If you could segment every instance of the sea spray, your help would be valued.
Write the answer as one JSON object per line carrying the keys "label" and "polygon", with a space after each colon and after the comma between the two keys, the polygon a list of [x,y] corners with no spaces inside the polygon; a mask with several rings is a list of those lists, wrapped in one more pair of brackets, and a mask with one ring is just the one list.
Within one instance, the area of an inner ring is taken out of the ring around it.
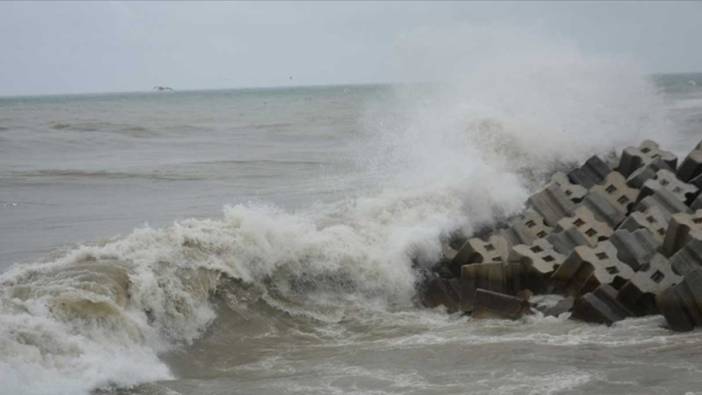
{"label": "sea spray", "polygon": [[[653,134],[661,142],[661,130],[670,131],[657,93],[648,80],[629,63],[581,56],[577,49],[561,43],[544,46],[495,36],[487,53],[481,52],[480,36],[465,35],[428,42],[440,42],[461,56],[422,54],[450,83],[398,86],[389,97],[369,104],[353,160],[372,186],[340,201],[291,212],[270,205],[242,204],[229,207],[219,219],[188,219],[160,229],[144,228],[102,244],[81,246],[50,262],[18,265],[0,276],[0,378],[13,393],[42,394],[74,394],[109,385],[123,386],[174,377],[159,356],[197,340],[217,319],[219,298],[253,306],[263,303],[282,316],[302,316],[320,323],[353,322],[365,308],[392,314],[413,310],[416,261],[429,263],[440,257],[439,239],[459,227],[470,233],[477,226],[519,211],[533,186],[524,173],[546,174],[562,161],[582,161],[588,154],[606,152]],[[451,73],[440,72],[450,65]]]}

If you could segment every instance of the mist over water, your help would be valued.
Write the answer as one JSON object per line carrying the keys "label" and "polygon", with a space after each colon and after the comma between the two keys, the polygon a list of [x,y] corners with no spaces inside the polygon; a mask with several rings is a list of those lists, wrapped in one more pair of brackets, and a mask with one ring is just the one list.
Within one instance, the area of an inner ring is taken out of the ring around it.
{"label": "mist over water", "polygon": [[428,264],[440,256],[440,239],[459,227],[467,232],[520,211],[529,195],[552,169],[651,138],[682,155],[699,137],[702,90],[677,83],[697,76],[654,82],[628,61],[586,57],[565,43],[525,47],[511,35],[493,37],[485,46],[475,46],[486,33],[474,32],[464,51],[448,56],[447,49],[463,48],[430,35],[408,38],[415,45],[442,42],[428,57],[447,69],[417,63],[418,72],[445,76],[442,82],[422,84],[0,99],[0,195],[4,236],[0,283],[0,378],[9,394],[76,394],[95,390],[156,394],[188,393],[551,393],[567,390],[604,393],[644,391],[678,393],[700,387],[700,369],[695,359],[700,334],[673,335],[660,328],[660,317],[630,320],[607,328],[537,316],[516,322],[476,321],[414,307],[415,263]]}

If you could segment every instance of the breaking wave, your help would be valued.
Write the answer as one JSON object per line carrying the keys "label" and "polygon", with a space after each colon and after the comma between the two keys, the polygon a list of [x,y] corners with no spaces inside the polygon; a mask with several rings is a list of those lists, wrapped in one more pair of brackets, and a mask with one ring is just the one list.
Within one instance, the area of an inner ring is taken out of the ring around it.
{"label": "breaking wave", "polygon": [[[277,311],[292,316],[301,315],[318,322],[343,322],[357,309],[396,311],[413,309],[415,266],[433,261],[440,256],[440,239],[459,227],[468,232],[475,227],[518,212],[533,186],[550,170],[564,162],[579,161],[593,153],[605,153],[650,136],[661,140],[661,131],[670,128],[653,84],[627,62],[586,58],[569,46],[535,50],[532,44],[530,51],[480,58],[451,85],[398,86],[391,97],[368,105],[356,161],[375,187],[332,204],[320,204],[294,213],[266,205],[238,205],[226,208],[221,219],[189,219],[161,229],[141,228],[124,237],[93,245],[82,246],[47,262],[16,265],[0,276],[0,382],[13,393],[40,394],[75,394],[110,385],[125,386],[173,377],[171,371],[158,355],[195,341],[217,318],[217,301],[244,304],[263,301]],[[675,146],[675,133],[667,133],[661,143]],[[585,379],[574,373],[573,381]]]}

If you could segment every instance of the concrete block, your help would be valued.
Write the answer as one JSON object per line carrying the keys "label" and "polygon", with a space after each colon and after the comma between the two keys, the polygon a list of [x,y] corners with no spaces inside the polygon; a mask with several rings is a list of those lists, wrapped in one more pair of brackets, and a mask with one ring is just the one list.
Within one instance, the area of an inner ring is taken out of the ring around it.
{"label": "concrete block", "polygon": [[696,197],[690,205],[690,209],[693,210],[697,210],[702,209],[702,195],[700,195]]}
{"label": "concrete block", "polygon": [[595,219],[594,215],[590,210],[583,206],[579,206],[574,212],[572,216],[563,218],[559,220],[557,230],[565,230],[573,228],[583,235],[588,240],[590,245],[595,245],[598,241],[607,239],[612,233],[612,228],[606,224]]}
{"label": "concrete block", "polygon": [[594,214],[596,219],[599,221],[607,223],[610,227],[614,228],[626,218],[627,211],[619,205],[616,206],[611,203],[603,192],[599,191],[590,191],[586,196],[581,203],[581,206],[587,207]]}
{"label": "concrete block", "polygon": [[651,207],[658,207],[668,223],[672,215],[676,213],[686,213],[691,211],[689,207],[685,205],[685,203],[678,199],[673,193],[666,189],[658,189],[651,195],[647,196],[639,201],[634,207],[634,210],[644,212]]}
{"label": "concrete block", "polygon": [[568,178],[574,183],[582,186],[588,189],[604,181],[605,177],[611,172],[611,168],[601,159],[597,156],[592,156],[579,168],[577,168],[568,173]]}
{"label": "concrete block", "polygon": [[692,185],[693,185],[699,189],[697,190],[702,190],[702,174],[696,176],[687,182]]}
{"label": "concrete block", "polygon": [[566,256],[570,254],[576,246],[590,246],[594,247],[595,244],[590,242],[588,238],[576,228],[570,228],[562,231],[553,233],[547,237],[547,241],[552,245],[556,251]]}
{"label": "concrete block", "polygon": [[683,276],[693,271],[702,269],[702,240],[693,237],[679,250],[670,258],[672,269],[678,274]]}
{"label": "concrete block", "polygon": [[433,308],[440,306],[445,306],[449,312],[454,312],[459,310],[458,297],[449,285],[449,280],[438,277],[430,280],[425,284],[424,289],[420,291],[421,296],[420,299],[421,303],[426,307]]}
{"label": "concrete block", "polygon": [[634,271],[626,264],[617,259],[617,250],[610,241],[600,242],[595,248],[584,246],[576,247],[553,274],[552,279],[557,289],[569,295],[579,296],[596,289],[599,285],[608,284],[618,289],[625,283],[633,277]]}
{"label": "concrete block", "polygon": [[631,279],[620,288],[617,299],[625,306],[637,315],[641,316],[658,313],[655,299],[658,294],[680,282],[683,279],[673,271],[670,262],[660,254],[655,254],[651,259],[649,264],[646,268],[636,272]]}
{"label": "concrete block", "polygon": [[626,183],[626,179],[618,172],[615,171],[608,174],[602,184],[593,186],[590,190],[600,192],[614,206],[626,214],[637,199],[639,194],[639,190],[634,188],[629,187]]}
{"label": "concrete block", "polygon": [[466,313],[473,311],[475,291],[476,289],[474,283],[458,278],[452,278],[448,280],[448,285],[453,292],[453,293],[457,298],[457,310]]}
{"label": "concrete block", "polygon": [[632,174],[627,177],[627,184],[631,187],[640,189],[647,180],[651,179],[656,177],[658,171],[664,169],[673,172],[674,169],[671,169],[662,159],[658,158],[657,159],[635,170]]}
{"label": "concrete block", "polygon": [[540,238],[544,238],[554,230],[545,224],[543,217],[533,210],[527,209],[523,214],[510,220],[508,228],[499,230],[498,234],[506,239],[510,245],[529,244]]}
{"label": "concrete block", "polygon": [[652,206],[643,212],[635,211],[633,212],[619,225],[618,230],[623,230],[634,231],[638,229],[647,229],[651,232],[658,242],[659,244],[663,242],[668,225],[668,220],[660,208],[656,206]]}
{"label": "concrete block", "polygon": [[656,253],[661,243],[655,237],[648,229],[641,228],[632,232],[628,230],[620,229],[614,232],[610,238],[610,242],[616,247],[618,259],[631,267],[634,271],[645,270],[648,268],[650,261]]}
{"label": "concrete block", "polygon": [[679,284],[664,291],[656,299],[659,309],[665,318],[670,328],[676,331],[687,331],[691,330],[696,326],[702,325],[702,270],[696,270],[687,274]]}
{"label": "concrete block", "polygon": [[518,245],[513,247],[510,257],[510,262],[518,262],[522,264],[521,282],[524,287],[536,293],[547,293],[551,292],[550,276],[564,260],[565,256],[555,251],[552,245],[546,239],[539,239],[530,245]]}
{"label": "concrete block", "polygon": [[632,313],[616,300],[617,292],[613,287],[607,285],[601,285],[591,292],[586,293],[581,297],[576,299],[572,310],[571,319],[594,323],[611,325],[632,315]]}
{"label": "concrete block", "polygon": [[650,179],[646,181],[641,189],[639,199],[652,195],[656,191],[660,189],[666,189],[674,195],[679,200],[683,202],[691,202],[698,192],[698,188],[695,186],[684,182],[678,179],[675,174],[667,170],[659,170],[656,174],[656,178]]}
{"label": "concrete block", "polygon": [[480,288],[476,290],[475,297],[474,308],[472,313],[472,317],[481,319],[488,318],[510,319],[515,320],[520,318],[531,310],[528,301],[522,298]]}
{"label": "concrete block", "polygon": [[670,257],[686,244],[692,237],[698,238],[702,238],[702,210],[697,210],[694,214],[682,213],[672,214],[661,249],[661,251],[666,257]]}
{"label": "concrete block", "polygon": [[660,158],[664,162],[672,169],[677,168],[677,157],[669,151],[661,150],[658,144],[650,140],[646,140],[638,147],[628,147],[624,149],[621,156],[619,165],[617,170],[625,176],[628,177],[638,168],[655,160]]}
{"label": "concrete block", "polygon": [[461,269],[461,279],[470,283],[474,284],[475,288],[480,288],[514,295],[525,288],[522,283],[523,270],[520,263],[485,263],[464,265]]}
{"label": "concrete block", "polygon": [[467,241],[457,253],[451,262],[450,266],[452,271],[458,273],[463,265],[475,263],[506,262],[509,255],[510,246],[505,238],[497,235],[493,235],[486,241],[479,238],[472,238]]}
{"label": "concrete block", "polygon": [[680,166],[677,172],[677,175],[680,180],[687,182],[698,176],[702,173],[702,151],[696,149],[691,152],[683,161]]}
{"label": "concrete block", "polygon": [[575,207],[574,203],[570,200],[560,188],[552,184],[540,192],[531,196],[528,200],[528,205],[544,218],[545,224],[552,227],[556,225],[561,218],[572,215]]}
{"label": "concrete block", "polygon": [[571,182],[566,174],[562,172],[555,172],[551,178],[551,182],[550,184],[558,186],[572,202],[577,203],[581,201],[587,193],[587,189],[580,185],[572,183]]}

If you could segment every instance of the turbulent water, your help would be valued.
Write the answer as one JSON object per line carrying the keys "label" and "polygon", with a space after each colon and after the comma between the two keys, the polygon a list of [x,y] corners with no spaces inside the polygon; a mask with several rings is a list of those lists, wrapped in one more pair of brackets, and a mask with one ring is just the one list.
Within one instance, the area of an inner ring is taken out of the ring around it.
{"label": "turbulent water", "polygon": [[4,98],[0,102],[0,394],[127,393],[131,394],[524,393],[682,393],[702,390],[702,333],[673,334],[662,328],[663,318],[628,319],[609,328],[536,315],[515,322],[480,320],[415,307],[416,265],[427,265],[440,255],[440,240],[459,227],[468,232],[520,211],[528,196],[552,169],[652,137],[681,155],[702,137],[702,75],[667,75],[650,78],[616,65],[570,61],[558,67],[528,64],[517,73],[481,72],[448,85],[352,86],[191,92]]}

